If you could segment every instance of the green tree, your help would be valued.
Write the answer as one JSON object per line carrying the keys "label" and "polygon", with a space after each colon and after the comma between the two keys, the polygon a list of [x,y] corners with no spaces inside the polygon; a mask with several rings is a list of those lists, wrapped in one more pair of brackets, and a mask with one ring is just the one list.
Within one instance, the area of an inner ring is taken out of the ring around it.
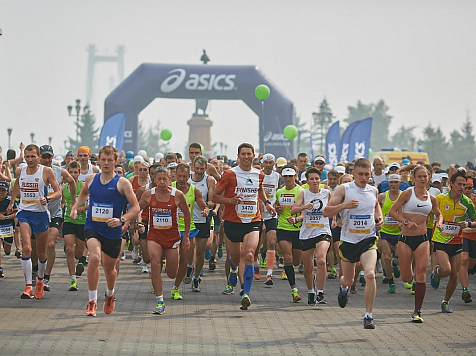
{"label": "green tree", "polygon": [[476,150],[475,137],[473,133],[473,126],[468,115],[463,125],[461,131],[453,130],[450,135],[450,146],[449,151],[451,151],[452,163],[458,163],[463,166],[468,160],[473,162],[476,155]]}
{"label": "green tree", "polygon": [[417,140],[413,132],[417,126],[406,127],[402,125],[397,132],[393,135],[391,140],[392,146],[400,148],[405,148],[411,151],[416,151],[416,144]]}
{"label": "green tree", "polygon": [[99,132],[99,128],[95,128],[95,117],[93,113],[89,110],[85,110],[84,114],[80,115],[79,126],[79,134],[78,141],[74,138],[68,136],[67,149],[69,150],[76,151],[81,146],[88,146],[91,148],[92,152],[96,152],[98,150]]}
{"label": "green tree", "polygon": [[298,135],[296,139],[296,148],[298,153],[303,152],[308,153],[309,149],[310,130],[306,128],[308,124],[302,120],[300,116],[295,116],[294,121],[296,127],[297,127],[298,131]]}
{"label": "green tree", "polygon": [[380,100],[377,104],[364,104],[359,100],[356,107],[348,106],[349,113],[348,118],[344,120],[349,124],[355,121],[361,120],[372,116],[371,148],[375,151],[383,147],[387,146],[391,143],[388,137],[389,135],[389,127],[391,123],[392,116],[390,116],[387,112],[390,108],[385,104],[384,100]]}
{"label": "green tree", "polygon": [[319,106],[319,111],[313,113],[312,133],[313,139],[313,148],[314,152],[318,152],[320,154],[325,154],[325,142],[327,133],[330,126],[335,118],[325,97]]}
{"label": "green tree", "polygon": [[164,141],[160,138],[161,124],[159,118],[154,125],[150,125],[147,129],[144,124],[143,120],[139,120],[139,149],[142,149],[146,151],[149,157],[154,157],[156,153],[160,152],[165,155],[170,150],[168,141]]}
{"label": "green tree", "polygon": [[449,144],[446,139],[442,132],[440,127],[436,128],[432,127],[431,123],[426,127],[424,128],[423,135],[423,139],[418,141],[418,145],[421,146],[423,151],[428,153],[430,161],[434,161],[438,160],[444,165],[449,165],[452,158],[448,153],[449,149]]}

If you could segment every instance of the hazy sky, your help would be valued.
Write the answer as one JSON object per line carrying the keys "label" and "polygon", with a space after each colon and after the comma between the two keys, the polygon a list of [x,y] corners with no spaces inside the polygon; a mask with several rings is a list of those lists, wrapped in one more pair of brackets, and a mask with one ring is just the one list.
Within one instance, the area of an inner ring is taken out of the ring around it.
{"label": "hazy sky", "polygon": [[[463,1],[296,1],[226,1],[222,0],[156,1],[0,1],[0,27],[3,31],[0,41],[0,145],[5,149],[7,145],[7,127],[13,128],[12,143],[16,146],[19,141],[30,142],[30,133],[34,131],[37,144],[46,144],[49,136],[53,137],[52,145],[58,153],[64,153],[63,143],[67,135],[75,136],[74,118],[68,118],[66,107],[77,98],[84,99],[86,94],[87,46],[94,43],[99,49],[99,54],[113,54],[118,45],[125,46],[125,77],[144,62],[185,63],[199,63],[202,49],[206,49],[212,64],[256,64],[293,101],[298,114],[308,122],[325,96],[338,120],[346,118],[348,105],[355,105],[359,99],[365,103],[374,103],[384,98],[393,117],[391,133],[402,125],[418,125],[420,130],[429,123],[440,125],[447,134],[454,128],[460,128],[468,110],[472,118],[476,118],[476,1]],[[212,129],[212,142],[227,142],[229,155],[234,155],[236,146],[243,141],[258,144],[258,118],[244,103],[237,101],[212,101],[209,116],[214,122]],[[187,122],[196,107],[193,100],[156,99],[140,116],[149,125],[160,119],[163,126],[172,130],[171,149],[182,152],[188,138]],[[103,121],[104,100],[111,90],[111,77],[115,77],[116,67],[112,64],[104,63],[96,66],[93,107],[99,126]],[[248,131],[237,132],[234,125],[238,122]]]}

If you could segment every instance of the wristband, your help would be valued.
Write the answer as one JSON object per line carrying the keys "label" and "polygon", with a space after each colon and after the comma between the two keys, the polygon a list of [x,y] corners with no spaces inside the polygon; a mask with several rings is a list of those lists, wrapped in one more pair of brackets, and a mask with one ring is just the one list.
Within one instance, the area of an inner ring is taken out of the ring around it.
{"label": "wristband", "polygon": [[50,203],[51,200],[50,199],[47,195],[45,198],[47,203]]}
{"label": "wristband", "polygon": [[468,228],[472,228],[472,223],[470,220],[468,223]]}
{"label": "wristband", "polygon": [[271,204],[271,203],[268,199],[264,202],[265,206],[267,204]]}

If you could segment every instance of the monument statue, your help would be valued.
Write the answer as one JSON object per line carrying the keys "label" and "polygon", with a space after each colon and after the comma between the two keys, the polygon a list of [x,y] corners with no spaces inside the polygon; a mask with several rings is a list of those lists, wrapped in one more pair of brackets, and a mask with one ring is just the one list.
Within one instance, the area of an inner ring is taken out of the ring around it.
{"label": "monument statue", "polygon": [[210,60],[207,54],[206,55],[206,51],[204,48],[203,53],[200,60],[204,63],[202,64],[207,64]]}

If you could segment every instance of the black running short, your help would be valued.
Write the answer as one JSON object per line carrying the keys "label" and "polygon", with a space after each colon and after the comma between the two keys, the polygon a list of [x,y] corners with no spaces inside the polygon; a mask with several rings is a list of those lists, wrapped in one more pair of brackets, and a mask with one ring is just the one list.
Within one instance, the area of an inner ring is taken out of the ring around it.
{"label": "black running short", "polygon": [[259,232],[261,229],[262,221],[253,222],[249,223],[240,223],[232,222],[225,220],[224,223],[224,231],[227,238],[232,242],[243,242],[244,236],[251,232],[255,231]]}
{"label": "black running short", "polygon": [[82,241],[85,241],[84,232],[84,224],[76,224],[68,222],[64,222],[62,230],[62,233],[63,237],[67,235],[74,235],[79,239]]}
{"label": "black running short", "polygon": [[121,251],[121,247],[122,239],[109,239],[99,234],[93,230],[89,229],[84,230],[84,234],[86,241],[86,245],[88,240],[93,238],[98,240],[101,245],[101,249],[105,254],[114,259],[118,258]]}
{"label": "black running short", "polygon": [[331,239],[330,235],[323,234],[316,237],[308,238],[310,239],[301,240],[301,250],[304,251],[310,250],[315,248],[318,243],[322,241],[326,241],[326,242],[330,243]]}
{"label": "black running short", "polygon": [[445,252],[449,257],[452,257],[462,252],[463,252],[463,244],[445,244],[433,241],[434,245],[434,251],[440,250]]}

